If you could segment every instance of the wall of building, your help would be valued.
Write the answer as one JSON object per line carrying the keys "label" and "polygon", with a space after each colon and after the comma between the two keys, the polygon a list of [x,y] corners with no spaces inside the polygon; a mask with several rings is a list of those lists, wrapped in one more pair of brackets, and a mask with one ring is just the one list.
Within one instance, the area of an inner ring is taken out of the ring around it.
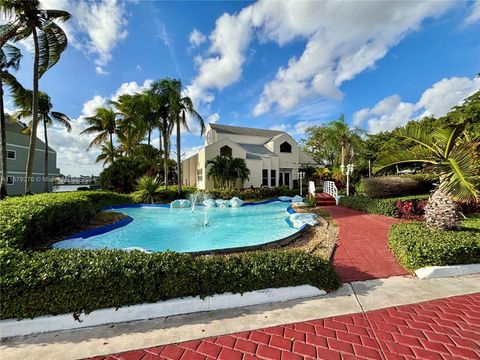
{"label": "wall of building", "polygon": [[251,187],[249,186],[260,187],[262,184],[262,160],[258,159],[246,159],[246,164],[250,171],[249,180],[248,180],[244,183],[244,187]]}

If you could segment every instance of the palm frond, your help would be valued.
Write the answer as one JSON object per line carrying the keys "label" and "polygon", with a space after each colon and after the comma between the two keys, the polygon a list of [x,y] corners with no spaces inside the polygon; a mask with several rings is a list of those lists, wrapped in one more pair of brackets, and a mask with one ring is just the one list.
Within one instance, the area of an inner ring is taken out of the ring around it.
{"label": "palm frond", "polygon": [[67,129],[67,132],[70,132],[72,129],[72,127],[70,123],[70,118],[66,115],[60,112],[51,111],[51,115],[54,121],[60,124]]}
{"label": "palm frond", "polygon": [[417,147],[409,148],[405,147],[395,152],[390,153],[380,156],[378,161],[374,165],[373,172],[376,173],[383,169],[387,168],[394,165],[410,163],[419,163],[438,164],[438,160],[432,157],[431,151],[424,147],[416,146]]}
{"label": "palm frond", "polygon": [[406,126],[395,131],[395,133],[398,137],[407,141],[410,141],[429,150],[433,153],[437,153],[442,152],[435,145],[434,139],[431,134],[429,134],[422,128],[418,124],[410,124]]}

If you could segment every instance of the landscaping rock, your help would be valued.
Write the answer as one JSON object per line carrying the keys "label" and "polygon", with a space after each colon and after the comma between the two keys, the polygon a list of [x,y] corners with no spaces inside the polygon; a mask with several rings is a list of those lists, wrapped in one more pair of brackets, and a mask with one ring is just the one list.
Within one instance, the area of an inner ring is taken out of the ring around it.
{"label": "landscaping rock", "polygon": [[173,208],[186,208],[191,207],[191,203],[189,200],[185,199],[179,199],[175,200],[170,203],[170,207]]}
{"label": "landscaping rock", "polygon": [[216,207],[216,203],[215,200],[211,199],[207,199],[203,201],[203,205],[208,208]]}
{"label": "landscaping rock", "polygon": [[292,203],[296,203],[303,202],[303,197],[299,196],[300,195],[296,195],[292,198],[291,199]]}
{"label": "landscaping rock", "polygon": [[233,197],[230,201],[230,206],[233,207],[241,207],[244,203],[245,202],[241,200],[241,199],[237,197]]}
{"label": "landscaping rock", "polygon": [[230,205],[230,201],[228,200],[219,199],[215,200],[215,201],[218,207],[223,207],[223,208],[231,206]]}

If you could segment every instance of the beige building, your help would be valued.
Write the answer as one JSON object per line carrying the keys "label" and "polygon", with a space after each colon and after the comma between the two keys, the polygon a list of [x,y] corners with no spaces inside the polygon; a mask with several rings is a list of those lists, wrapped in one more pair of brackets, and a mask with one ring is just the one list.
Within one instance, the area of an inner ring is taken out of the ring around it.
{"label": "beige building", "polygon": [[299,148],[298,143],[289,135],[283,131],[269,130],[213,124],[208,124],[205,139],[205,145],[198,153],[183,161],[182,165],[183,173],[183,186],[195,186],[199,189],[214,189],[214,181],[208,178],[208,169],[205,163],[219,155],[244,159],[250,171],[250,178],[242,185],[246,187],[268,187],[287,186],[291,188],[298,182],[298,171],[305,165],[321,166]]}

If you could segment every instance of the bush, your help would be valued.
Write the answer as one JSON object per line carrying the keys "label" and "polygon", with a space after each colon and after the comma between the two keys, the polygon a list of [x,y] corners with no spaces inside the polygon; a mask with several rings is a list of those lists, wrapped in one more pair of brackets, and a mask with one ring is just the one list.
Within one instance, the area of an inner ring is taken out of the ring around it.
{"label": "bush", "polygon": [[11,251],[4,252],[1,259],[2,273],[0,279],[2,290],[0,318],[21,318],[83,311],[87,313],[100,308],[116,307],[147,302],[152,302],[174,298],[199,295],[203,297],[226,292],[239,293],[261,289],[308,284],[325,289],[334,289],[338,287],[338,278],[329,262],[317,256],[298,251],[273,250],[224,256],[207,256],[195,257],[191,255],[172,252],[148,254],[137,251],[130,252],[106,250],[93,251],[77,250],[53,250],[48,252],[28,254]]}
{"label": "bush", "polygon": [[366,195],[372,198],[380,198],[401,197],[411,195],[423,194],[427,193],[434,188],[433,184],[421,177],[405,176],[386,176],[384,177],[380,177],[364,178],[357,184],[356,189],[357,193]]}
{"label": "bush", "polygon": [[410,201],[415,204],[413,209],[416,209],[416,204],[419,204],[423,200],[428,199],[428,195],[421,195],[402,197],[383,199],[374,199],[367,196],[358,195],[358,196],[341,197],[339,201],[340,205],[357,210],[369,213],[394,217],[401,217],[404,215],[408,214],[407,209],[402,209],[401,205],[402,205],[404,201]]}
{"label": "bush", "polygon": [[389,245],[392,251],[402,265],[409,270],[415,270],[427,266],[439,266],[463,264],[480,263],[480,214],[474,214],[468,219],[464,221],[464,228],[459,231],[446,231],[431,229],[427,227],[424,223],[404,223],[392,225],[389,235]]}
{"label": "bush", "polygon": [[141,169],[142,163],[137,159],[126,157],[121,157],[116,160],[101,172],[99,181],[102,189],[104,190],[113,191],[120,193],[131,193],[134,189],[135,183],[137,178],[141,177],[144,173]]}
{"label": "bush", "polygon": [[[281,196],[294,196],[299,194],[299,189],[290,189],[287,187],[276,187],[272,188],[264,187],[259,187],[257,188],[235,189],[212,189],[207,191],[212,197],[220,199],[230,199],[233,197],[238,197],[244,200],[257,200],[273,198]],[[308,190],[304,188],[305,192]]]}
{"label": "bush", "polygon": [[35,244],[42,243],[60,233],[62,229],[66,229],[76,227],[88,222],[102,207],[123,204],[132,202],[131,196],[99,191],[83,191],[81,192],[73,192],[42,194],[7,198],[0,203],[0,246],[8,246],[20,248],[25,248]]}

